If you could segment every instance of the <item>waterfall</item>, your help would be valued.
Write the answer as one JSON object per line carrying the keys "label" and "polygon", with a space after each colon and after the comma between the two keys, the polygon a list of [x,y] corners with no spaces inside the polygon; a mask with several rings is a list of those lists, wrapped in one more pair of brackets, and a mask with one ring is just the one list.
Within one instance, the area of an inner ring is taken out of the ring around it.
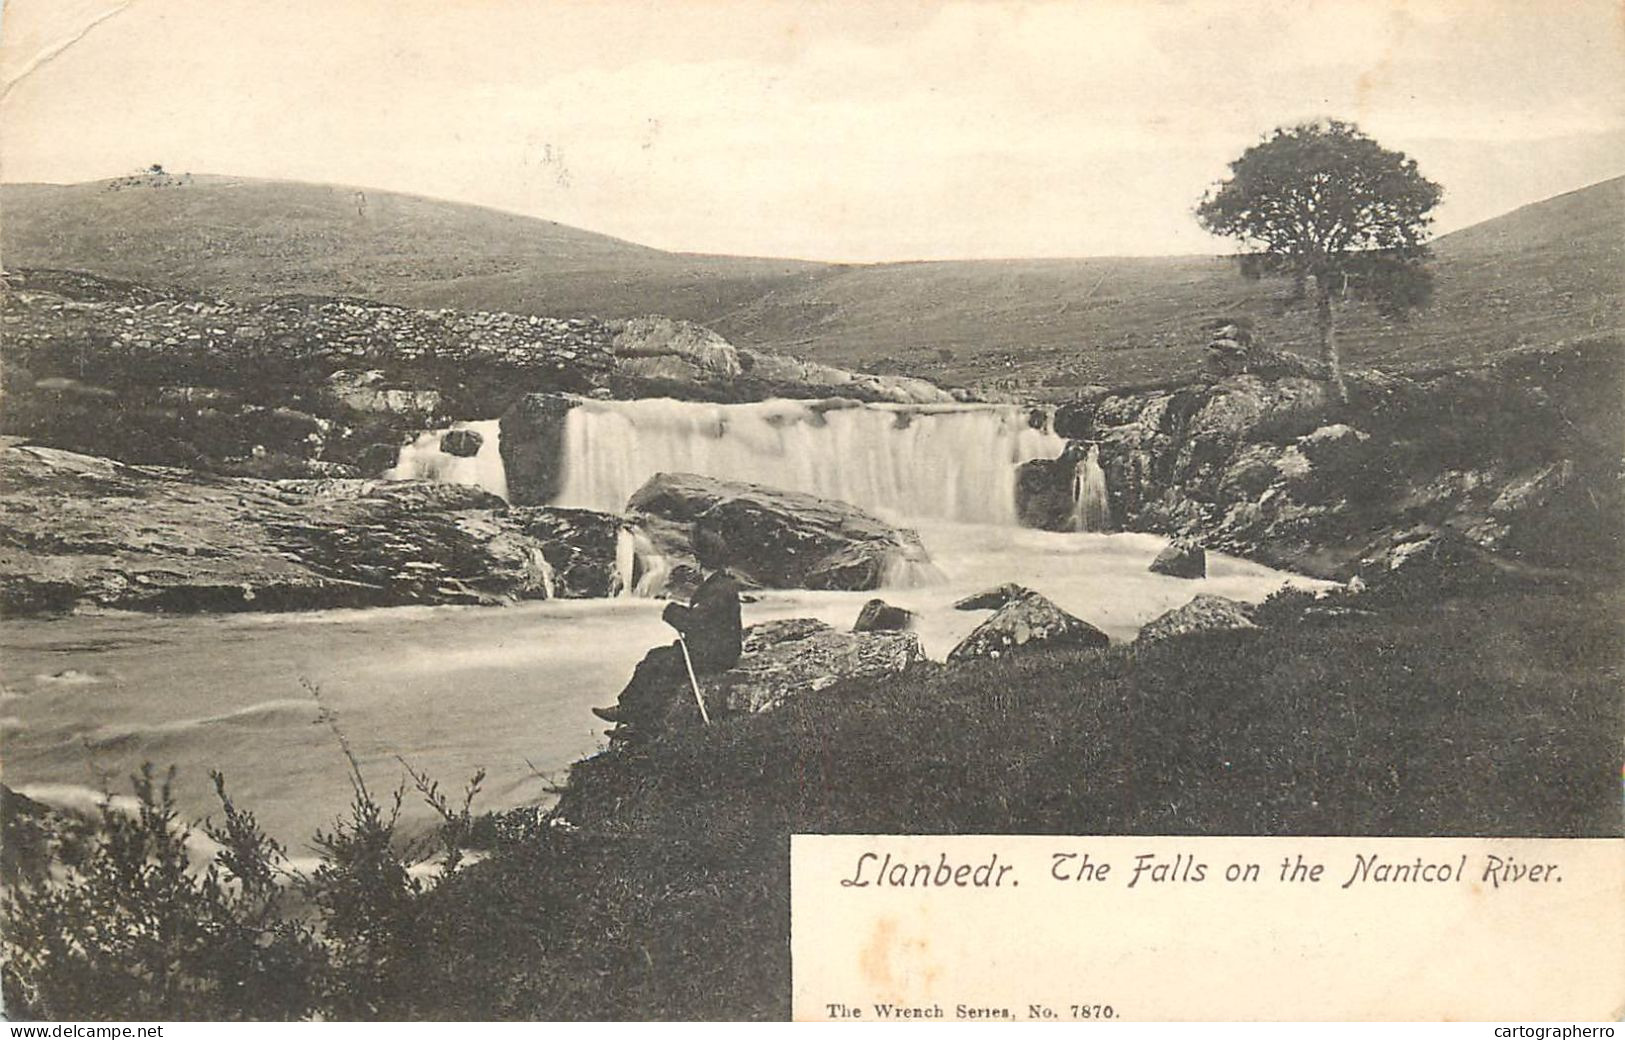
{"label": "waterfall", "polygon": [[[455,423],[448,429],[427,431],[418,435],[412,443],[402,447],[395,467],[384,474],[387,479],[424,479],[438,482],[480,486],[504,499],[509,497],[503,461],[500,452],[500,421],[494,419]],[[443,436],[452,430],[470,430],[482,438],[477,453],[471,457],[459,457],[442,451],[440,445]]]}
{"label": "waterfall", "polygon": [[904,517],[1014,525],[1016,466],[1032,459],[1057,457],[1066,446],[1063,438],[1029,423],[1029,410],[1017,406],[856,404],[852,402],[783,400],[725,405],[658,399],[584,402],[571,409],[564,422],[561,490],[554,504],[620,512],[633,492],[658,472],[690,472],[802,492]]}
{"label": "waterfall", "polygon": [[1078,531],[1107,531],[1110,526],[1109,507],[1105,474],[1099,462],[1099,445],[1091,444],[1084,456],[1076,465],[1073,484],[1073,528]]}
{"label": "waterfall", "polygon": [[665,592],[672,565],[668,557],[658,552],[652,540],[641,529],[623,527],[618,534],[616,549],[617,594],[621,596],[650,597]]}

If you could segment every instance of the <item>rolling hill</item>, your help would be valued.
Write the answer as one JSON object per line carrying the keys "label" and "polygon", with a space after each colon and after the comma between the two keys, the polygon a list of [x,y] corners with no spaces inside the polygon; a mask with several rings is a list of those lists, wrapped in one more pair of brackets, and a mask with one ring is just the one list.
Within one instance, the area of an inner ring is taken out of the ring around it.
{"label": "rolling hill", "polygon": [[70,268],[145,284],[176,285],[242,294],[352,295],[407,306],[560,315],[622,316],[655,312],[696,319],[739,306],[774,286],[822,266],[791,261],[673,254],[552,222],[480,207],[387,192],[292,182],[203,176],[187,179],[129,178],[69,185],[17,184],[0,185],[0,258],[7,267]]}
{"label": "rolling hill", "polygon": [[[797,287],[779,286],[739,311],[711,319],[725,336],[878,370],[902,366],[925,375],[1028,383],[1035,372],[1050,386],[1151,381],[1191,370],[1198,364],[1208,319],[1246,314],[1273,345],[1313,353],[1315,340],[1307,311],[1289,307],[1283,284],[1247,282],[1227,258],[1169,258],[977,261],[878,265],[828,272]],[[1354,307],[1344,316],[1341,332],[1345,355],[1357,361],[1403,367],[1457,363],[1520,345],[1537,345],[1617,331],[1625,324],[1625,183],[1625,176],[1540,202],[1436,240],[1436,290],[1432,304],[1403,323],[1384,319],[1371,308]]]}
{"label": "rolling hill", "polygon": [[[0,257],[8,267],[73,268],[150,284],[172,284],[246,295],[293,293],[361,296],[411,306],[616,317],[659,312],[707,323],[735,342],[867,370],[905,371],[953,382],[1066,392],[1079,384],[1153,381],[1189,372],[1199,364],[1204,325],[1214,317],[1246,315],[1273,345],[1308,351],[1314,341],[1306,313],[1287,307],[1282,285],[1244,281],[1229,261],[1216,257],[966,261],[846,265],[664,252],[555,223],[474,206],[377,191],[240,178],[200,177],[183,182],[136,178],[71,185],[14,184],[0,187]],[[1345,317],[1343,343],[1351,360],[1405,367],[1457,363],[1504,349],[1618,331],[1625,321],[1625,176],[1534,204],[1436,240],[1437,293],[1429,309],[1400,324],[1355,307]]]}

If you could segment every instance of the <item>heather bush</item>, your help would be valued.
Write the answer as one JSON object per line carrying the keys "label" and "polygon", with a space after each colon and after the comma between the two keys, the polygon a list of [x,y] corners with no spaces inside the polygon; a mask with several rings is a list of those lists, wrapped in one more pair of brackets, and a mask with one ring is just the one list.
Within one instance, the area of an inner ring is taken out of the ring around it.
{"label": "heather bush", "polygon": [[[36,811],[25,825],[8,819],[8,837],[27,829],[34,858],[28,869],[9,871],[0,907],[4,928],[1,973],[7,1015],[14,1019],[107,1017],[130,1020],[266,1020],[391,1018],[411,1006],[422,966],[415,941],[424,896],[456,872],[474,824],[471,806],[484,774],[470,782],[460,805],[453,805],[432,779],[406,765],[416,789],[443,820],[435,835],[418,842],[403,841],[398,826],[405,783],[383,800],[373,797],[347,744],[353,795],[348,815],[312,838],[322,862],[307,874],[292,870],[285,848],[264,833],[252,813],[236,806],[220,773],[211,774],[223,814],[196,827],[181,823],[172,797],[173,767],[160,778],[149,763],[132,779],[133,799],[105,798],[94,820]],[[438,848],[439,870],[418,870]]]}

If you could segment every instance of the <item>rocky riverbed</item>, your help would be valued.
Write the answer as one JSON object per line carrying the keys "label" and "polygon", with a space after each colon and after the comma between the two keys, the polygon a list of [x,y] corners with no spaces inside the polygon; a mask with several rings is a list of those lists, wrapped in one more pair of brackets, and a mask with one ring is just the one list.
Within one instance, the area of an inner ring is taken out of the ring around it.
{"label": "rocky riverbed", "polygon": [[[1553,348],[1512,352],[1482,366],[1430,374],[1395,375],[1369,370],[1349,374],[1350,402],[1331,401],[1324,382],[1301,374],[1239,373],[1185,385],[1142,390],[1098,391],[1056,410],[1056,433],[1098,445],[1113,521],[1121,529],[1187,536],[1227,551],[1328,578],[1379,573],[1443,553],[1489,556],[1506,563],[1553,567],[1615,566],[1624,557],[1620,520],[1625,513],[1620,456],[1625,430],[1620,388],[1625,385],[1625,350],[1615,338]],[[1035,471],[1037,510],[1057,498]]]}

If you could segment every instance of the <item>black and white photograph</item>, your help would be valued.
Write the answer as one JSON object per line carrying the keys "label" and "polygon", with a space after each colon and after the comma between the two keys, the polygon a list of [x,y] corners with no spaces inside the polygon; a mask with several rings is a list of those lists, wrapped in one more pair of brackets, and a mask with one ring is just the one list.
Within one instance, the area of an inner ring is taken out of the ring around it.
{"label": "black and white photograph", "polygon": [[[926,887],[1040,884],[1009,850],[960,867],[918,837],[1050,836],[1056,881],[1116,848],[1122,913],[1153,883],[1224,883],[1169,839],[1430,839],[1414,869],[1363,847],[1328,868],[1324,896],[1390,884],[1524,906],[1530,957],[1621,964],[1621,905],[1578,894],[1625,881],[1625,18],[1613,0],[672,0],[3,0],[0,35],[0,978],[11,1022],[708,1021],[875,1018],[868,999],[791,994],[816,966],[793,940],[820,902],[792,896],[792,836],[891,836],[828,869],[900,907]],[[999,1001],[932,988],[923,949],[881,934],[833,956],[924,1018],[1042,1018],[1051,1008],[990,956]],[[1539,993],[1534,974],[1396,1005],[1424,1019],[1618,1019],[1625,992],[1545,961],[1587,997]],[[1059,1018],[1189,1019],[1187,1006],[1080,991]],[[1404,967],[1427,949],[1392,913],[1369,917]],[[1546,945],[1560,892],[1597,935]],[[1385,1004],[1301,1004],[1292,1017],[1392,1017]],[[1123,948],[1205,939],[1170,919],[1159,939],[1125,927]],[[1023,928],[1087,926],[1061,897]],[[1559,853],[1529,867],[1492,842],[1527,839]]]}

